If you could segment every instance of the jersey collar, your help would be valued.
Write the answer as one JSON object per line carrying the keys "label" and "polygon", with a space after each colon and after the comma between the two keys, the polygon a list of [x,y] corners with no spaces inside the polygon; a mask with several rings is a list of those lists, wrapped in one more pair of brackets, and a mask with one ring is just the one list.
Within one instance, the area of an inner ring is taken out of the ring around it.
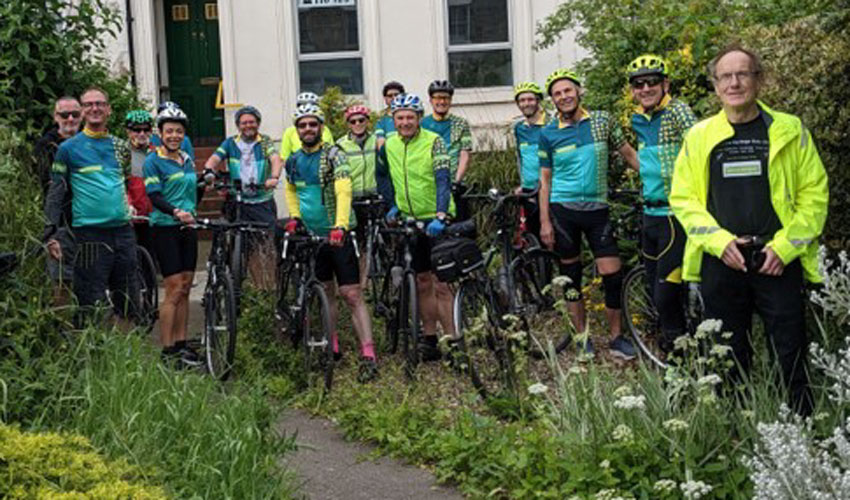
{"label": "jersey collar", "polygon": [[572,125],[577,124],[584,120],[589,118],[589,112],[585,108],[581,107],[579,109],[580,114],[579,119],[572,123],[567,123],[563,122],[560,113],[557,113],[558,128],[560,129],[565,128]]}
{"label": "jersey collar", "polygon": [[83,129],[83,133],[87,136],[91,138],[98,139],[104,138],[108,136],[108,131],[98,132],[93,131],[88,128],[89,127],[84,127]]}
{"label": "jersey collar", "polygon": [[522,123],[526,126],[542,126],[546,125],[549,121],[549,117],[548,112],[543,108],[539,119],[533,124],[529,124],[527,120],[523,118]]}
{"label": "jersey collar", "polygon": [[638,114],[641,114],[647,117],[650,117],[656,113],[661,111],[667,107],[672,99],[668,92],[662,99],[660,103],[650,112],[646,111],[641,104],[637,104],[635,109]]}
{"label": "jersey collar", "polygon": [[[174,161],[168,154],[166,149],[164,145],[162,146],[156,147],[155,151],[156,151],[158,157],[168,160]],[[186,152],[182,150],[178,150],[182,163],[185,163],[189,156]]]}

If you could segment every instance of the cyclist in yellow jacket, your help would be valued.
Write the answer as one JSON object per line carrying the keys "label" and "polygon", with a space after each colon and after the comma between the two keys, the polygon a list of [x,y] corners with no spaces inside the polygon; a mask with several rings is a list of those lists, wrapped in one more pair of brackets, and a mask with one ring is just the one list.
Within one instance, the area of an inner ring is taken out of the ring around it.
{"label": "cyclist in yellow jacket", "polygon": [[701,281],[706,317],[723,320],[722,330],[733,333],[730,342],[734,356],[744,371],[748,371],[752,355],[749,335],[754,311],[761,316],[772,355],[779,363],[795,409],[802,414],[810,414],[812,406],[805,366],[807,343],[805,326],[803,281],[821,281],[816,264],[817,242],[826,218],[828,198],[827,177],[810,133],[795,116],[772,110],[757,99],[765,77],[760,58],[754,53],[736,45],[720,52],[709,65],[710,76],[723,106],[721,112],[695,125],[687,134],[676,163],[669,203],[688,236],[682,270],[686,280]]}

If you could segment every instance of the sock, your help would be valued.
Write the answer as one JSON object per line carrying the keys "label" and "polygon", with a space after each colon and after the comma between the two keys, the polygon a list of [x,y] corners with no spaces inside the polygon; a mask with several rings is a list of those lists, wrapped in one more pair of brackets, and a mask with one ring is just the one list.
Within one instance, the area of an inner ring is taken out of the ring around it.
{"label": "sock", "polygon": [[421,338],[423,342],[432,346],[436,346],[437,344],[437,335],[425,335]]}
{"label": "sock", "polygon": [[335,332],[331,334],[331,341],[334,354],[335,353],[339,353],[339,349],[338,336],[336,332]]}
{"label": "sock", "polygon": [[361,353],[363,357],[375,360],[376,356],[375,357],[374,344],[371,342],[366,342],[361,345]]}

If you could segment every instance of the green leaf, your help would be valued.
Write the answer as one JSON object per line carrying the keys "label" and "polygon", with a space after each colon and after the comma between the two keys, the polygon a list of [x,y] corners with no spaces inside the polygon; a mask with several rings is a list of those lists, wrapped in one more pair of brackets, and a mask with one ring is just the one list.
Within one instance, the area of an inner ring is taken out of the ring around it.
{"label": "green leaf", "polygon": [[28,58],[30,53],[30,48],[28,42],[23,42],[19,44],[18,44],[17,48],[20,55],[25,58]]}

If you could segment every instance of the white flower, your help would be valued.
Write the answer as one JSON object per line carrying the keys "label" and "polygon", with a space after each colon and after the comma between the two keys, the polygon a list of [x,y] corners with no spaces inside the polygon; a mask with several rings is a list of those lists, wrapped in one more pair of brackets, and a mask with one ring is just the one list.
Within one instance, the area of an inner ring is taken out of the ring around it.
{"label": "white flower", "polygon": [[603,469],[607,469],[610,468],[610,461],[606,459],[601,462],[600,461],[599,467]]}
{"label": "white flower", "polygon": [[697,328],[697,332],[702,332],[710,334],[719,333],[722,327],[722,320],[718,319],[706,319],[700,323]]}
{"label": "white flower", "polygon": [[712,491],[713,487],[701,481],[690,480],[680,484],[679,486],[683,493],[686,499],[693,500],[699,499],[708,494]]}
{"label": "white flower", "polygon": [[686,421],[679,419],[670,419],[663,422],[663,427],[670,432],[674,432],[683,431],[688,429],[689,425]]}
{"label": "white flower", "polygon": [[697,346],[696,340],[688,335],[683,335],[678,337],[674,341],[674,349],[681,351],[686,351],[692,348]]}
{"label": "white flower", "polygon": [[710,355],[715,357],[722,358],[732,354],[732,349],[730,346],[722,344],[714,344],[711,349]]}
{"label": "white flower", "polygon": [[632,440],[634,435],[632,430],[629,426],[624,424],[620,424],[614,429],[613,434],[613,438],[617,441],[628,442]]}
{"label": "white flower", "polygon": [[675,481],[667,479],[662,479],[655,482],[653,486],[653,490],[660,493],[671,493],[677,488],[677,484]]}
{"label": "white flower", "polygon": [[720,384],[722,380],[720,376],[716,374],[711,374],[698,378],[697,384],[701,386],[712,386]]}
{"label": "white flower", "polygon": [[645,409],[645,396],[641,395],[636,396],[622,396],[612,404],[616,408],[629,410],[630,409]]}
{"label": "white flower", "polygon": [[571,283],[572,283],[572,281],[568,276],[564,275],[560,275],[552,279],[552,285],[556,286],[557,287],[563,287]]}
{"label": "white flower", "polygon": [[543,394],[548,391],[548,387],[544,384],[538,382],[528,387],[529,394],[538,395]]}
{"label": "white flower", "polygon": [[628,385],[623,385],[615,389],[613,393],[613,397],[620,398],[626,396],[631,396],[633,393],[632,388]]}

